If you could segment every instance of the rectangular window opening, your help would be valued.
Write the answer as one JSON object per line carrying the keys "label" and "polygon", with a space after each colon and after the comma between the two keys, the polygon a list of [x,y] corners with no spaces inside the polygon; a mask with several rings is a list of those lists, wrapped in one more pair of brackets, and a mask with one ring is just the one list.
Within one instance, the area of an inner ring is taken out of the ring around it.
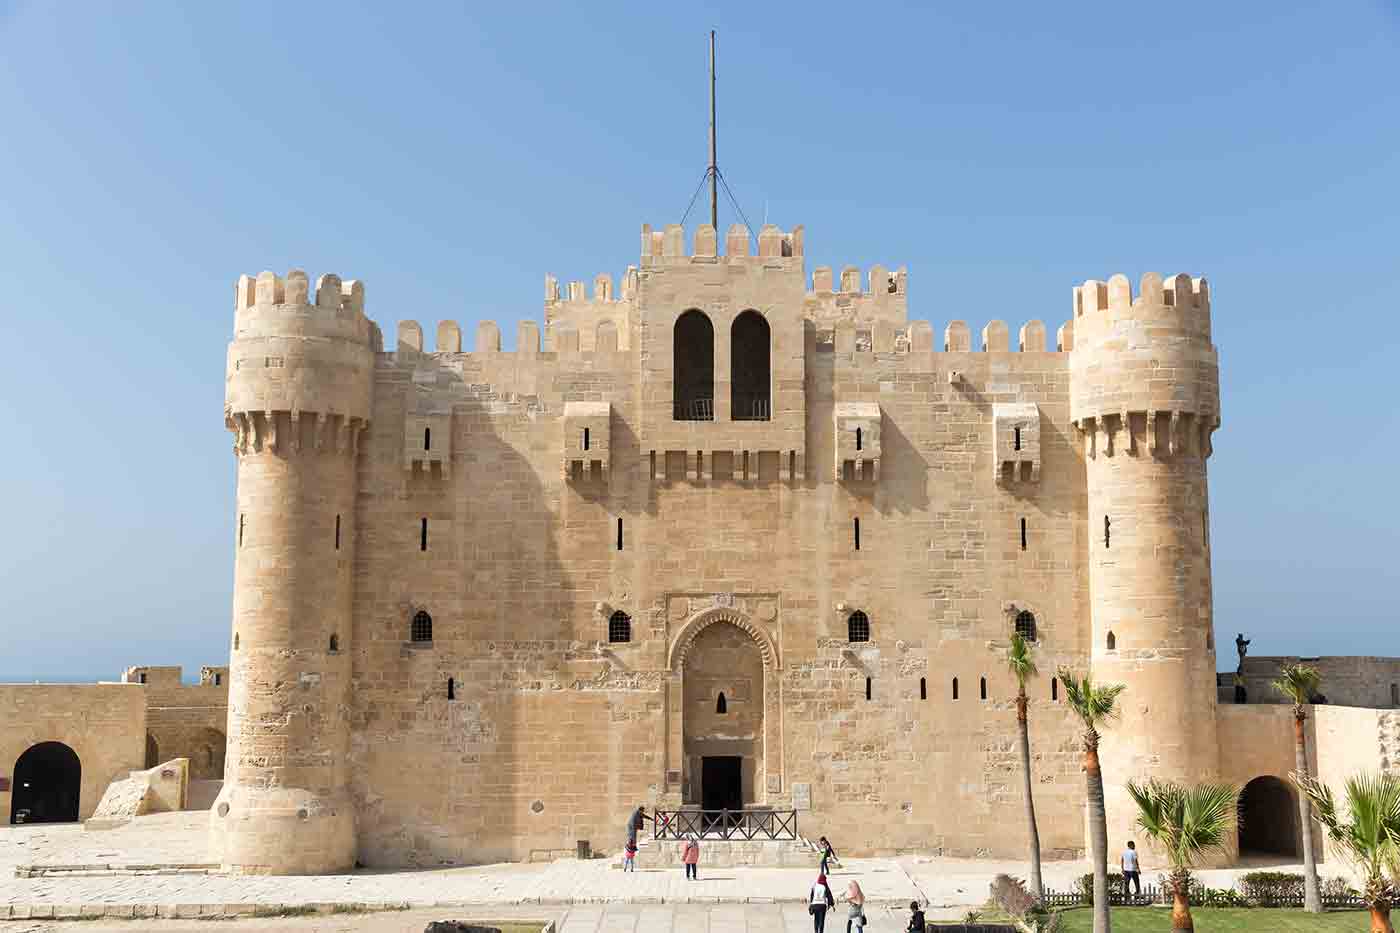
{"label": "rectangular window opening", "polygon": [[616,550],[622,551],[624,542],[623,535],[623,519],[619,516],[617,519],[616,534]]}
{"label": "rectangular window opening", "polygon": [[982,677],[980,681],[980,697],[982,700],[986,700],[988,696],[987,689],[987,682],[985,677]]}
{"label": "rectangular window opening", "polygon": [[583,430],[583,450],[590,450],[590,429],[586,427]]}
{"label": "rectangular window opening", "polygon": [[865,680],[865,697],[867,701],[872,700],[872,678],[868,676]]}
{"label": "rectangular window opening", "polygon": [[431,427],[425,427],[424,432],[424,451],[431,451]]}
{"label": "rectangular window opening", "polygon": [[246,518],[245,513],[240,513],[238,531],[238,547],[243,547]]}
{"label": "rectangular window opening", "polygon": [[334,546],[335,550],[339,550],[341,545],[341,514],[336,514],[335,521]]}
{"label": "rectangular window opening", "polygon": [[857,426],[855,433],[855,447],[856,451],[861,451],[863,442],[862,429]]}
{"label": "rectangular window opening", "polygon": [[1111,524],[1109,516],[1105,514],[1104,519],[1104,546],[1107,550],[1110,546],[1110,530]]}
{"label": "rectangular window opening", "polygon": [[927,701],[927,687],[926,678],[920,677],[920,700]]}
{"label": "rectangular window opening", "polygon": [[1027,519],[1023,517],[1020,520],[1020,547],[1023,552],[1027,549]]}
{"label": "rectangular window opening", "polygon": [[1014,427],[1014,450],[1019,451],[1022,449],[1021,432],[1021,427]]}
{"label": "rectangular window opening", "polygon": [[860,519],[856,516],[853,520],[853,534],[854,550],[858,551],[861,550],[861,538]]}
{"label": "rectangular window opening", "polygon": [[420,551],[426,551],[428,548],[428,518],[422,517],[420,527]]}

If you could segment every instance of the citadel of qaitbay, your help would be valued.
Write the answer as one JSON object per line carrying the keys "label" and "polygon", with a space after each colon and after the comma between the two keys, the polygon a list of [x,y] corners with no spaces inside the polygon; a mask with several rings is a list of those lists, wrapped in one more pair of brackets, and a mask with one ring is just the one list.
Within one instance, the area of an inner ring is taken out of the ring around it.
{"label": "citadel of qaitbay", "polygon": [[[1111,840],[1133,836],[1127,779],[1225,780],[1242,787],[1243,823],[1228,852],[1299,853],[1292,713],[1266,690],[1283,658],[1240,658],[1248,704],[1219,683],[1212,614],[1208,462],[1221,420],[1210,288],[1203,277],[1115,276],[1074,286],[1061,324],[1049,306],[1026,308],[1025,324],[949,322],[940,334],[908,313],[906,270],[804,268],[804,229],[700,226],[642,227],[640,260],[620,277],[545,284],[543,326],[525,320],[509,353],[494,322],[480,322],[467,352],[457,323],[404,321],[387,348],[362,282],[296,271],[237,279],[224,413],[238,467],[229,666],[204,668],[199,686],[182,686],[179,668],[129,667],[118,685],[0,685],[0,762],[0,807],[13,822],[120,817],[153,808],[209,809],[211,858],[229,872],[283,874],[571,857],[582,840],[613,849],[633,808],[746,812],[804,835],[828,834],[849,854],[1019,857],[1026,847],[1016,746],[1015,683],[1003,660],[1013,632],[1032,641],[1043,675],[1031,681],[1033,767],[1041,846],[1050,858],[1085,852],[1080,736],[1054,672],[1061,666],[1127,685],[1122,716],[1101,742]],[[1325,783],[1400,760],[1400,660],[1315,657],[1330,699],[1308,719],[1314,766]],[[707,860],[810,865],[797,842],[712,845]],[[190,790],[157,789],[174,773]]]}

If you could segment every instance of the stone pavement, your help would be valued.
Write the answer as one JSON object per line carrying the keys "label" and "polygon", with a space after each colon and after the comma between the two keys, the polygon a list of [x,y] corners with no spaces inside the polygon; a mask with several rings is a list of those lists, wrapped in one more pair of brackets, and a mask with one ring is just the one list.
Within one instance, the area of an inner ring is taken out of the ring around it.
{"label": "stone pavement", "polygon": [[[648,869],[644,856],[636,873],[616,871],[607,859],[396,871],[358,871],[347,875],[286,877],[162,874],[15,877],[14,869],[21,864],[200,862],[206,859],[206,813],[154,814],[112,831],[86,831],[78,824],[0,827],[0,919],[110,916],[174,918],[243,915],[274,905],[344,905],[429,907],[538,905],[542,907],[637,906],[692,904],[793,904],[804,917],[802,904],[816,868],[711,868],[701,861],[699,882],[686,881],[680,869]],[[849,879],[858,879],[872,904],[902,911],[912,899],[954,912],[984,903],[991,879],[1000,871],[1025,877],[1025,864],[1013,861],[905,857],[896,859],[849,859],[831,874],[832,888],[840,898]],[[1069,890],[1086,867],[1081,861],[1045,863],[1045,882],[1054,889]],[[1206,884],[1224,888],[1246,868],[1199,873]],[[595,917],[603,930],[628,929],[610,913]],[[726,913],[709,911],[706,923],[724,928]],[[735,913],[772,920],[784,912]],[[1156,879],[1157,867],[1145,863],[1144,882]],[[582,923],[588,912],[580,909],[569,922]],[[1324,877],[1341,872],[1337,866],[1324,866]],[[1274,869],[1295,870],[1296,866],[1271,864]]]}

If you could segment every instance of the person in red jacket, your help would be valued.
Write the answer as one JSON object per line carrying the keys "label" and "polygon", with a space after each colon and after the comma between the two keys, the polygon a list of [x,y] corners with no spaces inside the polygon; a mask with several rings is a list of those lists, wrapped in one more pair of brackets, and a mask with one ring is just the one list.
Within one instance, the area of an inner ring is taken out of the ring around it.
{"label": "person in red jacket", "polygon": [[683,849],[682,858],[685,868],[686,878],[690,880],[698,880],[698,863],[700,852],[699,841],[692,833],[687,840]]}

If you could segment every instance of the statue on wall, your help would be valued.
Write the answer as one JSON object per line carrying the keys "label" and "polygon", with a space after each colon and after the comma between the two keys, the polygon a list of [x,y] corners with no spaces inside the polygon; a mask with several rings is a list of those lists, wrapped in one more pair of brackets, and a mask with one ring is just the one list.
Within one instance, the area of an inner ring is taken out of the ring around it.
{"label": "statue on wall", "polygon": [[1235,642],[1239,658],[1238,672],[1243,674],[1245,658],[1251,641],[1250,639],[1245,639],[1242,633],[1238,633]]}

